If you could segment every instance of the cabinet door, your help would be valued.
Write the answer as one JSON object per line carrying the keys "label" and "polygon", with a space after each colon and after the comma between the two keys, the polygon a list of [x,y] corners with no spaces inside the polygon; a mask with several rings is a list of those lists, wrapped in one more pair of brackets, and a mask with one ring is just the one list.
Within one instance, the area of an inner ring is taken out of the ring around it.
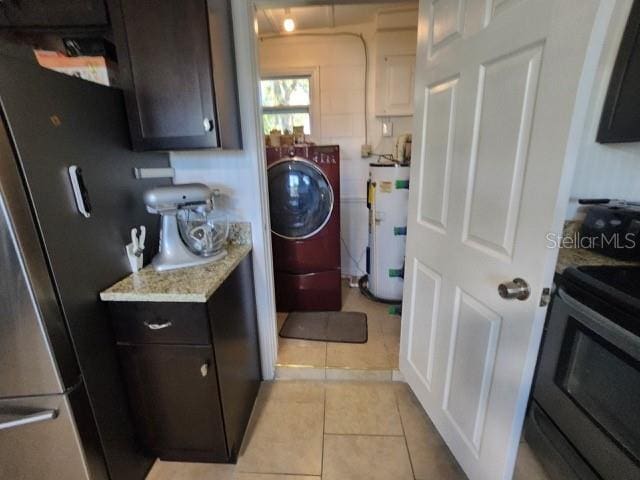
{"label": "cabinet door", "polygon": [[415,69],[415,55],[388,55],[383,58],[378,78],[379,83],[376,102],[376,114],[379,116],[404,116],[413,115],[413,100]]}
{"label": "cabinet door", "polygon": [[118,40],[119,57],[124,54],[123,88],[125,92],[134,149],[140,150],[157,149],[161,150],[217,147],[219,143],[215,114],[207,3],[203,0],[168,1],[164,0],[120,0],[124,34],[118,33],[118,26],[114,24],[114,31]]}
{"label": "cabinet door", "polygon": [[603,108],[601,120],[596,140],[601,143],[633,142],[640,141],[640,90],[638,86],[640,82],[640,2],[636,1],[632,7],[613,70],[609,87]]}
{"label": "cabinet door", "polygon": [[231,0],[207,0],[209,28],[216,110],[216,116],[219,127],[218,131],[219,145],[222,149],[242,149],[243,146],[237,82],[233,28],[232,21]]}
{"label": "cabinet door", "polygon": [[64,27],[87,26],[102,26],[108,24],[106,8],[103,0],[31,0],[27,1],[13,0],[0,1],[0,27]]}
{"label": "cabinet door", "polygon": [[229,451],[232,459],[237,455],[253,406],[260,384],[261,376],[252,268],[251,255],[248,255],[212,296],[208,304],[211,320],[218,375]]}
{"label": "cabinet door", "polygon": [[212,346],[146,345],[136,345],[118,344],[118,350],[127,385],[131,408],[139,437],[148,452],[168,460],[224,462],[228,459]]}

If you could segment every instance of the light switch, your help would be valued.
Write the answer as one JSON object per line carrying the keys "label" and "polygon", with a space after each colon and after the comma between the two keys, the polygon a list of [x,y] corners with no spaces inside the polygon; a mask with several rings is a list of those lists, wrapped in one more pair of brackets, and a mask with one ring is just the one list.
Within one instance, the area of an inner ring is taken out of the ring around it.
{"label": "light switch", "polygon": [[392,137],[393,135],[393,122],[389,119],[386,119],[382,120],[382,136],[385,137]]}

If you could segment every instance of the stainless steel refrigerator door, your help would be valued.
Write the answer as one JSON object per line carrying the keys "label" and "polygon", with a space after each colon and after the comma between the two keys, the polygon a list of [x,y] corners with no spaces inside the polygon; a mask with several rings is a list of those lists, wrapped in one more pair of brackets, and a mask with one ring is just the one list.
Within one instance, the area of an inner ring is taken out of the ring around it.
{"label": "stainless steel refrigerator door", "polygon": [[[0,58],[0,101],[11,135],[23,180],[27,188],[55,288],[90,399],[111,477],[118,480],[142,479],[154,460],[142,455],[136,443],[115,349],[115,342],[106,306],[99,299],[99,292],[131,273],[124,246],[130,241],[130,229],[143,224],[147,227],[147,245],[143,253],[147,261],[157,248],[159,216],[147,213],[142,199],[145,189],[170,182],[161,179],[137,180],[133,174],[133,167],[168,167],[167,154],[149,152],[137,154],[131,151],[122,92],[9,59]],[[67,168],[73,165],[81,168],[92,210],[88,218],[78,212]]]}
{"label": "stainless steel refrigerator door", "polygon": [[[50,322],[56,322],[64,332],[63,320],[55,302],[43,302],[44,311],[41,310],[28,271],[29,266],[34,277],[40,277],[39,285],[41,290],[49,290],[49,297],[54,298],[53,289],[39,241],[17,170],[15,159],[4,140],[6,132],[0,123],[0,263],[2,267],[0,278],[0,398],[6,397],[29,396],[61,393],[65,390],[43,321],[43,313],[49,315]],[[72,355],[71,347],[67,340],[65,348]],[[30,266],[25,261],[25,254],[29,255]]]}
{"label": "stainless steel refrigerator door", "polygon": [[8,400],[0,400],[0,478],[15,480],[57,479],[74,480],[91,480],[87,467],[85,455],[72,412],[69,398],[66,394],[57,396],[30,397]]}

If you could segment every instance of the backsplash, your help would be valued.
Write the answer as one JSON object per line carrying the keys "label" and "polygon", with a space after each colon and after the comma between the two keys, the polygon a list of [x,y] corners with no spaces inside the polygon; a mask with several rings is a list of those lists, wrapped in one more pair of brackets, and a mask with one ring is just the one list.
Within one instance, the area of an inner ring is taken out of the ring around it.
{"label": "backsplash", "polygon": [[251,226],[250,222],[234,222],[229,224],[229,243],[239,245],[248,244],[252,243]]}

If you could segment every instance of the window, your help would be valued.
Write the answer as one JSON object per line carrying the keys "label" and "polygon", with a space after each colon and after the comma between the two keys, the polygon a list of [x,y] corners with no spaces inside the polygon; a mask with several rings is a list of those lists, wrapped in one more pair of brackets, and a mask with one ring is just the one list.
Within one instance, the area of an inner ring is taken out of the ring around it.
{"label": "window", "polygon": [[304,134],[311,135],[311,94],[310,90],[311,76],[291,76],[289,77],[280,77],[268,78],[261,80],[261,90],[263,121],[263,129],[265,134],[269,134],[274,129],[286,132],[293,133],[293,126],[304,126]]}

